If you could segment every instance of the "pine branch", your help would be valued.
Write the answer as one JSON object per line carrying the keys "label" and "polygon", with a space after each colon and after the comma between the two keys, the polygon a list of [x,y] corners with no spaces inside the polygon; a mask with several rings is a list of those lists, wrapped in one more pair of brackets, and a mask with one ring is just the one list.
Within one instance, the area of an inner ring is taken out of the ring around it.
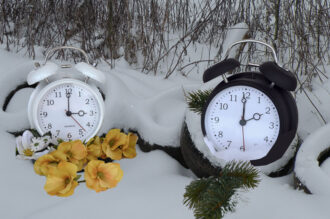
{"label": "pine branch", "polygon": [[207,90],[203,91],[201,90],[200,90],[193,92],[189,92],[187,96],[186,94],[186,99],[190,110],[199,114],[201,114],[204,106],[212,91],[211,90]]}
{"label": "pine branch", "polygon": [[194,214],[197,219],[205,219],[214,218],[218,219],[223,217],[227,212],[234,211],[237,202],[231,199],[239,188],[244,188],[244,189],[256,187],[260,181],[257,170],[247,162],[229,162],[223,169],[223,170],[219,176],[213,176],[206,178],[196,180],[186,187],[186,191],[184,195],[184,204],[191,209],[194,209]]}
{"label": "pine branch", "polygon": [[190,185],[186,186],[186,192],[184,195],[184,205],[187,205],[190,209],[196,207],[195,204],[200,200],[202,196],[205,192],[209,185],[212,180],[213,177],[208,177],[210,178],[204,178],[193,181]]}
{"label": "pine branch", "polygon": [[257,186],[260,180],[258,176],[258,170],[253,167],[249,162],[229,162],[224,168],[222,172],[222,176],[223,175],[236,178],[241,180],[242,186],[244,188],[253,188]]}

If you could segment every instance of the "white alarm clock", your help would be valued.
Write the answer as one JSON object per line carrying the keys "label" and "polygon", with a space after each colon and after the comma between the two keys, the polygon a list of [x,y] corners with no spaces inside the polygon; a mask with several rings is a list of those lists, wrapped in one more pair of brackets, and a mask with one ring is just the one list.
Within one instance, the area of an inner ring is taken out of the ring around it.
{"label": "white alarm clock", "polygon": [[[98,88],[97,84],[103,84],[106,80],[104,73],[89,64],[88,57],[84,51],[76,47],[63,46],[51,50],[47,53],[44,64],[28,74],[27,81],[29,85],[40,82],[29,99],[28,110],[28,116],[31,127],[36,129],[41,135],[50,132],[53,138],[61,139],[65,141],[80,139],[86,141],[95,136],[101,127],[104,116],[104,102],[101,92]],[[74,67],[69,64],[63,65],[58,65],[49,61],[49,56],[59,49],[73,49],[82,52],[87,62],[80,62],[74,65]]]}

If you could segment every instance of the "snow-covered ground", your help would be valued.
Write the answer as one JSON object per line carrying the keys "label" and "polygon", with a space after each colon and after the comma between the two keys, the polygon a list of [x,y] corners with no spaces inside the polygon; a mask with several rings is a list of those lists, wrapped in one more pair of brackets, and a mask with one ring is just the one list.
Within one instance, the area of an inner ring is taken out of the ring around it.
{"label": "snow-covered ground", "polygon": [[[17,92],[9,104],[6,112],[0,111],[0,136],[2,148],[0,155],[0,218],[94,218],[99,217],[124,219],[133,218],[150,219],[157,218],[178,218],[182,219],[194,218],[193,212],[183,205],[183,196],[186,186],[195,178],[191,171],[186,169],[166,154],[160,151],[144,153],[139,150],[136,158],[119,161],[124,172],[124,177],[117,187],[104,192],[98,193],[88,189],[85,185],[79,185],[74,194],[66,199],[47,195],[43,188],[46,179],[35,174],[31,162],[15,159],[15,138],[6,131],[18,131],[29,127],[26,110],[29,97],[33,89],[29,88]],[[129,128],[137,130],[145,140],[156,144],[178,146],[181,128],[186,107],[183,90],[188,91],[199,89],[202,85],[201,78],[203,72],[189,74],[187,78],[179,75],[173,75],[168,80],[164,80],[162,75],[146,75],[132,69],[124,60],[120,60],[112,70],[104,63],[99,63],[98,68],[107,74],[107,85],[103,87],[107,97],[105,119],[101,132],[106,132],[111,128]],[[330,219],[329,196],[321,194],[308,195],[293,188],[293,174],[278,178],[271,178],[262,174],[260,184],[256,189],[245,192],[240,192],[240,198],[235,212],[227,214],[224,218],[229,219],[237,218],[270,219],[302,218],[325,219]],[[20,54],[8,52],[0,48],[0,100],[1,106],[8,93],[18,85],[24,82],[29,71],[32,70],[34,61]],[[302,92],[297,95],[300,122],[298,133],[304,139],[315,130],[323,125],[319,117]],[[314,92],[310,94],[326,120],[330,122],[330,81],[321,84],[315,80]],[[330,167],[328,158],[322,165],[321,169],[329,175]],[[36,59],[43,60],[40,54]]]}

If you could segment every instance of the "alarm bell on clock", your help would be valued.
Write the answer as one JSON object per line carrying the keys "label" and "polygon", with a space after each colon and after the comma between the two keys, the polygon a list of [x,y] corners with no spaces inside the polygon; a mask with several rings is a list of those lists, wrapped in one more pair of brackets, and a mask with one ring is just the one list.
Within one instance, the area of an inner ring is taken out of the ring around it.
{"label": "alarm bell on clock", "polygon": [[[82,50],[78,48],[67,46],[62,46],[51,50],[47,53],[44,64],[31,71],[28,75],[27,79],[28,85],[38,84],[31,96],[28,105],[28,116],[31,127],[36,129],[41,135],[51,131],[52,137],[61,139],[66,141],[70,140],[79,139],[83,141],[88,140],[96,135],[101,127],[104,115],[104,101],[101,92],[98,88],[98,84],[103,84],[107,81],[104,73],[98,70],[90,64],[86,53]],[[51,55],[55,52],[62,49],[71,49],[80,51],[84,56],[86,62],[80,62],[74,65],[69,64],[59,65],[49,61]]]}

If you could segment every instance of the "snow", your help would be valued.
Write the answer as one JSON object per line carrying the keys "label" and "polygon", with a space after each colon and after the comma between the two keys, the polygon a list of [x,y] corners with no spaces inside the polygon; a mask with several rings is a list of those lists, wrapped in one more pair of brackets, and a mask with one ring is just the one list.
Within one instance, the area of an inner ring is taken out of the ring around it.
{"label": "snow", "polygon": [[330,175],[325,172],[319,165],[318,158],[320,154],[330,148],[330,141],[329,136],[330,128],[330,124],[328,124],[314,132],[306,138],[304,142],[301,146],[297,154],[295,166],[295,172],[297,177],[301,182],[301,183],[307,187],[312,194],[326,195],[330,196]]}
{"label": "snow", "polygon": [[[186,169],[164,152],[156,151],[144,153],[137,148],[137,158],[118,161],[124,172],[124,177],[117,187],[97,194],[82,184],[77,187],[74,195],[67,198],[48,196],[43,188],[46,179],[35,174],[31,161],[17,160],[15,156],[15,138],[7,131],[16,131],[30,128],[26,111],[28,99],[33,89],[28,88],[17,92],[9,104],[6,112],[0,111],[0,138],[2,142],[0,157],[0,170],[1,174],[0,189],[0,218],[71,218],[95,218],[100,217],[125,218],[177,218],[184,219],[193,218],[193,212],[183,205],[183,197],[185,186],[195,179],[191,171]],[[199,89],[213,88],[222,79],[216,79],[205,84],[200,81],[206,63],[201,63],[200,72],[191,72],[187,78],[177,74],[164,81],[164,75],[145,75],[131,68],[124,60],[120,59],[112,70],[103,62],[96,68],[106,73],[106,85],[100,86],[106,95],[106,111],[105,120],[100,133],[106,132],[111,128],[136,129],[144,140],[162,145],[179,146],[180,129],[185,118],[195,143],[201,147],[204,143],[201,136],[199,117],[186,110],[186,105],[183,93]],[[319,167],[315,166],[315,159],[322,150],[330,145],[324,136],[330,126],[326,126],[319,137],[318,131],[309,138],[308,136],[324,124],[304,95],[298,92],[297,97],[300,123],[298,129],[298,134],[305,141],[298,155],[296,171],[300,169],[317,171],[313,178],[308,174],[301,174],[308,178],[306,184],[314,194],[308,195],[293,188],[293,174],[273,179],[261,173],[261,182],[257,189],[241,192],[235,212],[226,214],[225,219],[243,218],[264,219],[278,219],[305,218],[326,219],[330,216],[329,200],[329,183],[324,179],[329,179],[329,158]],[[28,72],[34,68],[34,61],[26,57],[0,49],[0,103],[3,103],[8,93],[18,85],[25,82]],[[308,92],[326,120],[330,121],[329,80],[321,84],[315,80],[313,92]],[[191,60],[199,60],[201,48],[197,43],[198,56],[191,51]],[[40,48],[37,52],[37,59],[43,60]],[[321,187],[314,188],[317,183],[321,183]],[[261,170],[267,174],[269,170]],[[213,55],[217,52],[214,48]]]}
{"label": "snow", "polygon": [[328,159],[324,161],[320,166],[322,170],[323,171],[325,171],[323,172],[330,176],[330,159]]}
{"label": "snow", "polygon": [[270,178],[262,174],[261,178],[261,182],[257,188],[247,193],[241,193],[241,197],[234,213],[230,213],[223,218],[228,219],[238,219],[243,218],[256,219],[290,219],[294,218],[305,219],[329,219],[330,210],[328,206],[329,200],[329,196],[313,195],[308,195],[300,191],[294,190],[291,185],[286,182],[291,180],[293,176],[291,175],[279,178]]}

